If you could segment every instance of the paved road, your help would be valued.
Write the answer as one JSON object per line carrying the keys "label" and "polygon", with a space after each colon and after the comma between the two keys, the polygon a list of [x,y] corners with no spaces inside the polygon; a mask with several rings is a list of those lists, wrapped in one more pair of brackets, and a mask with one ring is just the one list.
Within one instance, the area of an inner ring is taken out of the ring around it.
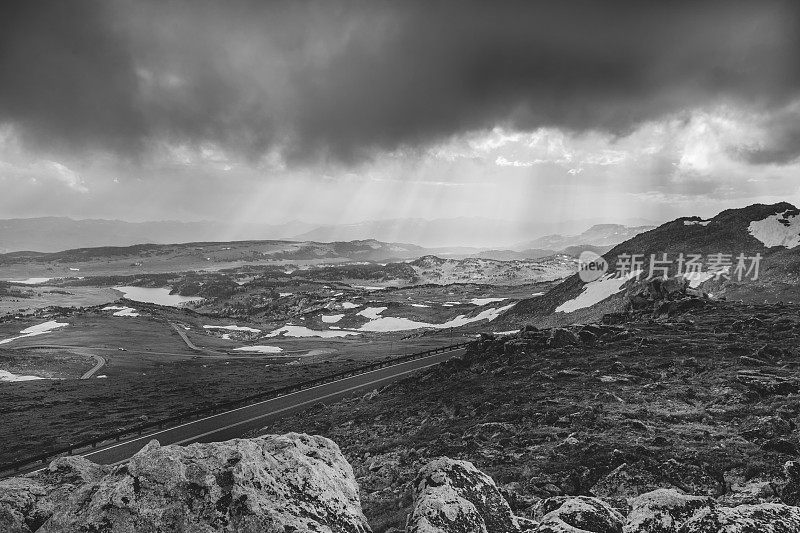
{"label": "paved road", "polygon": [[463,348],[395,365],[293,393],[201,419],[183,424],[173,428],[157,431],[119,443],[81,454],[92,461],[103,464],[113,464],[127,460],[151,440],[156,438],[162,445],[171,444],[186,444],[194,442],[214,442],[240,437],[249,431],[259,429],[272,420],[306,409],[315,404],[322,402],[333,402],[357,391],[366,391],[383,386],[415,371],[435,365],[464,352]]}
{"label": "paved road", "polygon": [[84,354],[95,359],[96,363],[94,367],[82,375],[80,379],[89,379],[106,364],[106,359],[102,356],[90,353]]}

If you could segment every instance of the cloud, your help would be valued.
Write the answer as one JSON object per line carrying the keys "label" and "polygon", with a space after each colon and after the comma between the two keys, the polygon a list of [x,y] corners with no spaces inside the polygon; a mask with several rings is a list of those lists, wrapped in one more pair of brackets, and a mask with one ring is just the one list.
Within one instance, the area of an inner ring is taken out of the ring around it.
{"label": "cloud", "polygon": [[[0,121],[14,124],[27,145],[52,154],[107,151],[132,160],[156,146],[212,147],[229,157],[260,159],[279,150],[279,164],[330,158],[348,163],[402,147],[423,147],[451,136],[502,125],[511,130],[533,130],[544,126],[575,132],[597,130],[623,136],[645,122],[684,110],[725,102],[771,110],[780,108],[800,95],[800,3],[771,0],[756,2],[710,0],[662,2],[639,0],[536,2],[303,0],[288,2],[177,0],[171,2],[83,0],[79,2],[11,2],[0,21]],[[746,156],[753,161],[790,161],[798,143],[797,132],[787,127],[785,133]]]}

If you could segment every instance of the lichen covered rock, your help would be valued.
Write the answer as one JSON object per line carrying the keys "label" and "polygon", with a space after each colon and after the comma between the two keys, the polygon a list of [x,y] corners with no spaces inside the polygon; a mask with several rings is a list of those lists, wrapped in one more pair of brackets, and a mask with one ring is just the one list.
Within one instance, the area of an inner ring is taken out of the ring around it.
{"label": "lichen covered rock", "polygon": [[46,519],[51,515],[47,507],[40,504],[47,495],[47,487],[34,480],[26,478],[13,478],[0,481],[0,531],[7,533],[29,533],[37,530]]}
{"label": "lichen covered rock", "polygon": [[600,499],[591,497],[562,497],[548,498],[541,503],[536,515],[541,515],[541,521],[537,533],[622,533],[624,518],[621,514]]}
{"label": "lichen covered rock", "polygon": [[674,533],[680,525],[700,509],[707,508],[712,502],[710,497],[686,495],[672,489],[657,489],[634,498],[631,502],[631,509],[624,527],[624,533]]}
{"label": "lichen covered rock", "polygon": [[519,533],[520,527],[508,504],[490,477],[473,466],[470,462],[453,460],[448,458],[441,458],[431,462],[420,470],[415,483],[415,505],[406,529],[407,533]]}
{"label": "lichen covered rock", "polygon": [[800,531],[800,508],[781,504],[766,503],[755,505],[743,505],[731,508],[717,508],[713,507],[701,510],[684,523],[676,533],[795,533]]}
{"label": "lichen covered rock", "polygon": [[311,531],[322,533],[367,533],[371,531],[361,510],[358,487],[351,468],[334,442],[322,437],[291,433],[215,443],[162,447],[154,440],[122,466],[109,470],[78,458],[59,459],[35,478],[14,478],[0,483],[0,531],[26,533],[34,531],[53,533],[64,531],[146,533],[182,531],[203,532],[277,533]]}

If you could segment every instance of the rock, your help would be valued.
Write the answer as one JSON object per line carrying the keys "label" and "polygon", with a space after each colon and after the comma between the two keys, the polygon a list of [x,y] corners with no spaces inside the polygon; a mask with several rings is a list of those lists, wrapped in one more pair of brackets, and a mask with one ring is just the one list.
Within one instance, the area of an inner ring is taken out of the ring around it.
{"label": "rock", "polygon": [[52,510],[46,501],[47,487],[33,479],[25,478],[11,478],[0,481],[0,530],[4,533],[29,533],[35,531],[50,517]]}
{"label": "rock", "polygon": [[676,533],[795,533],[800,530],[800,508],[781,504],[766,503],[755,505],[743,505],[731,508],[706,508],[697,512],[678,529]]}
{"label": "rock", "polygon": [[658,489],[639,496],[631,500],[631,509],[624,527],[624,533],[674,533],[680,525],[700,509],[708,508],[712,501],[709,497],[692,496],[683,494],[673,489]]}
{"label": "rock", "polygon": [[600,499],[591,497],[581,496],[577,497],[556,497],[541,501],[536,517],[541,516],[540,525],[536,533],[622,533],[624,519],[622,515]]}
{"label": "rock", "polygon": [[54,485],[60,485],[69,484],[78,486],[99,480],[111,471],[111,467],[96,464],[80,456],[67,456],[57,458],[50,463],[48,467],[36,473],[35,479],[45,484]]}
{"label": "rock", "polygon": [[78,487],[99,480],[111,469],[95,464],[80,456],[58,457],[46,468],[31,476],[0,481],[0,530],[4,533],[25,533],[39,529],[44,522],[49,519],[55,510],[64,506],[72,492]]}
{"label": "rock", "polygon": [[454,460],[444,457],[431,462],[421,469],[415,482],[414,507],[406,528],[407,533],[517,533],[521,531],[517,518],[512,513],[510,507],[490,477],[473,466],[470,462]]}
{"label": "rock", "polygon": [[335,443],[323,437],[291,433],[284,435],[268,435],[252,439],[237,439],[225,442],[161,447],[155,440],[132,457],[130,461],[97,481],[78,488],[64,507],[56,510],[39,531],[49,533],[66,531],[141,532],[171,531],[281,533],[288,531],[315,531],[335,533],[363,533],[371,531],[361,510],[358,488],[352,470]]}
{"label": "rock", "polygon": [[793,440],[782,438],[775,438],[767,440],[762,446],[762,450],[766,451],[796,456],[799,451],[797,442]]}
{"label": "rock", "polygon": [[764,416],[748,421],[742,430],[741,435],[747,439],[752,441],[759,442],[787,435],[791,432],[793,428],[791,423],[778,416]]}
{"label": "rock", "polygon": [[704,468],[695,464],[680,462],[674,459],[670,459],[660,465],[660,470],[663,475],[663,478],[671,484],[687,493],[714,496],[724,494],[725,490],[725,483],[724,478],[720,479],[715,478]]}
{"label": "rock", "polygon": [[572,331],[562,328],[554,328],[551,332],[546,344],[552,348],[559,348],[578,344],[580,342],[578,336]]}
{"label": "rock", "polygon": [[598,341],[598,335],[591,331],[584,329],[578,332],[579,340],[584,344],[588,346],[595,346]]}
{"label": "rock", "polygon": [[796,461],[787,461],[784,465],[784,473],[787,483],[783,488],[780,495],[782,501],[786,504],[795,506],[800,505],[800,462]]}
{"label": "rock", "polygon": [[623,463],[595,484],[590,490],[593,495],[622,502],[641,494],[658,488],[662,486],[651,472],[636,464]]}

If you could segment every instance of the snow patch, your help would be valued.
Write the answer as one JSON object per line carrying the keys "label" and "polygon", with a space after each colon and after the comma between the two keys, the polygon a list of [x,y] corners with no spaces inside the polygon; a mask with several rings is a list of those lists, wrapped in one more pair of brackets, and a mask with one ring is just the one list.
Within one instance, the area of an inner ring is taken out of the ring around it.
{"label": "snow patch", "polygon": [[515,330],[504,331],[500,332],[493,332],[494,335],[504,336],[518,333],[520,331],[519,329],[515,329]]}
{"label": "snow patch", "polygon": [[281,347],[262,345],[257,345],[253,346],[246,346],[234,349],[236,350],[233,351],[259,352],[257,353],[280,353],[283,351]]}
{"label": "snow patch", "polygon": [[17,382],[26,381],[46,379],[38,376],[26,375],[18,375],[4,370],[0,370],[0,382]]}
{"label": "snow patch", "polygon": [[629,280],[638,276],[642,273],[641,270],[636,270],[623,277],[617,277],[613,274],[607,274],[598,279],[584,285],[581,293],[576,297],[563,303],[556,308],[555,312],[561,312],[568,313],[594,305],[621,291],[625,283]]}
{"label": "snow patch", "polygon": [[48,277],[31,277],[24,280],[11,280],[10,283],[18,284],[31,285],[42,284],[53,279]]}
{"label": "snow patch", "polygon": [[351,309],[359,307],[359,305],[351,302],[342,302],[341,305],[343,309]]}
{"label": "snow patch", "polygon": [[789,249],[797,247],[800,243],[800,219],[794,211],[786,211],[783,213],[777,213],[759,221],[755,221],[751,222],[748,228],[749,233],[767,247],[782,246]]}
{"label": "snow patch", "polygon": [[275,337],[281,334],[288,337],[317,337],[328,338],[343,337],[351,335],[357,335],[358,331],[336,330],[313,330],[303,326],[287,325],[278,329],[277,329],[266,335],[268,337]]}
{"label": "snow patch", "polygon": [[44,323],[26,328],[20,331],[20,335],[6,339],[0,340],[0,344],[6,344],[19,339],[36,336],[48,333],[58,328],[64,327],[70,325],[67,323],[61,323],[54,321],[49,321]]}
{"label": "snow patch", "polygon": [[412,303],[411,305],[412,307],[423,308],[428,308],[431,306],[424,304]]}
{"label": "snow patch", "polygon": [[714,277],[715,277],[715,274],[711,272],[688,272],[681,275],[686,279],[689,280],[689,287],[693,288],[697,288],[705,282]]}
{"label": "snow patch", "polygon": [[114,310],[113,316],[126,317],[136,317],[140,316],[136,309],[128,307],[120,306],[109,306],[102,308],[103,311]]}
{"label": "snow patch", "polygon": [[371,320],[375,320],[380,318],[380,314],[388,308],[386,307],[368,307],[357,313],[357,315],[363,316]]}
{"label": "snow patch", "polygon": [[170,289],[166,288],[150,288],[127,286],[118,286],[113,289],[123,293],[124,297],[130,300],[146,303],[151,303],[166,306],[178,307],[186,303],[200,301],[204,299],[200,297],[188,297],[175,294],[170,294]]}
{"label": "snow patch", "polygon": [[342,314],[335,314],[331,315],[322,315],[321,318],[324,323],[333,324],[337,323],[346,315]]}
{"label": "snow patch", "polygon": [[505,300],[508,298],[474,298],[469,301],[474,305],[479,306],[487,305],[491,303],[500,302]]}
{"label": "snow patch", "polygon": [[262,330],[254,328],[232,325],[224,326],[208,325],[204,325],[203,328],[206,329],[220,329],[232,331],[241,331],[253,333],[260,333]]}
{"label": "snow patch", "polygon": [[504,311],[514,306],[514,303],[506,306],[492,309],[487,309],[472,317],[468,317],[464,315],[460,315],[449,321],[441,324],[434,324],[416,321],[410,319],[397,317],[379,317],[365,324],[359,328],[359,331],[382,332],[402,331],[425,328],[442,329],[459,327],[471,323],[485,320],[490,321],[495,319]]}

